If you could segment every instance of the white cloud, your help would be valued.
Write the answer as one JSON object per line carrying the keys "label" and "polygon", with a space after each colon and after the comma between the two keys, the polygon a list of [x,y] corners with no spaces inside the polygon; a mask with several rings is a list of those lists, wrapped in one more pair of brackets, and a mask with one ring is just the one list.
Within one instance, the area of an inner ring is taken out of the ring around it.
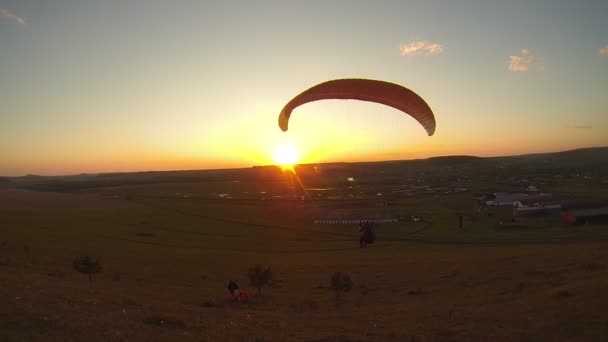
{"label": "white cloud", "polygon": [[417,40],[419,41],[414,41],[400,46],[400,54],[403,56],[424,54],[426,56],[430,56],[442,53],[444,49],[443,45],[422,40]]}
{"label": "white cloud", "polygon": [[534,55],[530,49],[522,49],[520,55],[509,56],[509,61],[508,70],[515,72],[524,72],[528,71],[533,67],[542,69],[542,64],[540,59]]}
{"label": "white cloud", "polygon": [[600,55],[608,56],[608,45],[607,45],[604,47],[599,49],[598,51]]}
{"label": "white cloud", "polygon": [[25,19],[4,8],[0,8],[0,17],[9,18],[7,19],[13,20],[19,24],[24,25],[25,25]]}

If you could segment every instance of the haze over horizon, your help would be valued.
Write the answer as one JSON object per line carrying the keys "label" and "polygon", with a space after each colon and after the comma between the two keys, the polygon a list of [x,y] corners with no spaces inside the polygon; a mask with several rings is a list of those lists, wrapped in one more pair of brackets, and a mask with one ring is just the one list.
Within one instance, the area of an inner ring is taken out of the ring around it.
{"label": "haze over horizon", "polygon": [[[403,161],[403,162],[436,158],[466,157],[477,158],[503,158],[523,156],[541,155],[548,154],[578,151],[593,149],[608,149],[608,146],[592,146],[590,147],[584,147],[571,150],[536,152],[531,152],[523,154],[504,155],[484,156],[469,155],[465,154],[455,155],[438,155],[418,158],[400,159],[386,159],[355,161],[344,161],[338,160],[323,162],[308,162],[294,163],[294,165],[338,164],[341,163],[351,163],[398,162]],[[161,172],[180,172],[197,171],[245,169],[250,168],[260,167],[281,166],[274,163],[269,163],[267,164],[246,165],[230,167],[215,167],[192,169],[171,169],[173,168],[148,170],[144,169],[138,170],[113,170],[71,173],[45,174],[37,174],[33,173],[14,175],[4,175],[0,174],[0,178],[5,177],[24,177],[31,176],[54,177],[85,175],[107,174],[116,173]]]}
{"label": "haze over horizon", "polygon": [[[39,174],[49,175],[149,170],[171,170],[246,167],[272,163],[272,150],[288,141],[298,146],[303,163],[411,159],[445,155],[492,156],[549,152],[596,146],[608,146],[608,1],[523,1],[505,2],[391,1],[263,2],[137,1],[0,1],[0,176]],[[287,133],[280,132],[276,119],[284,104],[300,91],[325,80],[354,77],[377,79],[398,83],[420,94],[433,109],[437,122],[436,135],[429,137],[415,120],[387,106],[355,101],[326,101],[307,104],[295,110]]]}

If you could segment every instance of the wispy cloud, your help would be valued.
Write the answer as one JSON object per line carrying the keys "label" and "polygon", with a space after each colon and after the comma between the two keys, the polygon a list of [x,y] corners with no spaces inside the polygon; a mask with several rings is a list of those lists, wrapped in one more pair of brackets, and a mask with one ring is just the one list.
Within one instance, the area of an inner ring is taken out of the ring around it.
{"label": "wispy cloud", "polygon": [[564,128],[575,129],[584,129],[584,130],[588,129],[592,129],[594,127],[590,125],[583,125],[577,124],[579,125],[572,124],[568,124],[564,126],[566,127]]}
{"label": "wispy cloud", "polygon": [[0,9],[0,17],[9,18],[7,19],[13,20],[17,23],[21,25],[25,25],[25,19],[15,14],[7,9],[1,8]]}
{"label": "wispy cloud", "polygon": [[422,40],[417,40],[419,41],[414,41],[407,44],[400,45],[400,54],[403,56],[417,55],[421,55],[430,56],[442,53],[444,49],[443,45]]}
{"label": "wispy cloud", "polygon": [[604,47],[599,49],[598,52],[599,54],[604,56],[608,56],[608,45],[607,45]]}
{"label": "wispy cloud", "polygon": [[515,72],[524,72],[528,71],[532,68],[542,69],[542,62],[539,58],[532,54],[532,51],[529,49],[522,49],[519,55],[514,55],[509,57],[509,61],[508,70]]}

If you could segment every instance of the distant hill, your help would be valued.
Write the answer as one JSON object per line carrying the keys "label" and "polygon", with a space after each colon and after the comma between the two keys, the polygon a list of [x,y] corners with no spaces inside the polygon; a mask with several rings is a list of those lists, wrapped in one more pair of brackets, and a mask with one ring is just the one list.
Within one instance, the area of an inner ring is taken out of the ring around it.
{"label": "distant hill", "polygon": [[463,164],[482,161],[485,158],[474,156],[461,155],[463,156],[443,156],[433,157],[425,159],[432,163],[445,165],[452,164]]}
{"label": "distant hill", "polygon": [[[484,158],[475,156],[442,156],[425,159],[371,162],[308,164],[295,166],[298,176],[304,180],[315,180],[321,176],[334,180],[352,177],[359,179],[380,179],[384,182],[390,183],[406,178],[416,178],[425,177],[449,181],[456,176],[449,176],[440,172],[449,169],[458,174],[484,174],[489,176],[502,178],[517,175],[534,174],[581,173],[600,175],[608,174],[608,147],[597,147],[558,152]],[[216,181],[234,181],[279,180],[284,178],[284,173],[276,166],[257,166],[252,168],[211,170],[159,171],[123,173],[85,174],[66,176],[41,176],[29,175],[21,177],[6,177],[1,181],[5,186],[47,191],[77,191],[82,189],[135,184],[201,182]]]}
{"label": "distant hill", "polygon": [[577,164],[603,163],[608,161],[608,147],[595,147],[593,148],[587,148],[564,151],[559,152],[536,154],[532,154],[517,156],[515,157],[523,158],[528,160],[549,163],[559,163],[576,165]]}
{"label": "distant hill", "polygon": [[483,158],[491,161],[505,163],[509,165],[562,168],[601,167],[608,165],[608,147],[594,147],[557,152],[530,154],[511,156],[495,157]]}

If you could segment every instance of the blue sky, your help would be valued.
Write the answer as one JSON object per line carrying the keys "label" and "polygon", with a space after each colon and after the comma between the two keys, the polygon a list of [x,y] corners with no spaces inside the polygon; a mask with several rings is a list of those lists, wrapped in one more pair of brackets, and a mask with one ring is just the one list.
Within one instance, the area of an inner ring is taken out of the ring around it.
{"label": "blue sky", "polygon": [[[0,1],[0,173],[5,175],[237,167],[269,163],[273,148],[286,142],[297,144],[304,162],[403,159],[451,154],[500,155],[608,145],[608,1],[138,1]],[[435,113],[438,131],[430,138],[413,120],[389,108],[369,103],[346,101],[325,101],[306,105],[295,110],[288,133],[280,132],[275,121],[283,105],[298,92],[325,80],[347,77],[380,79],[402,84],[424,97]]]}

